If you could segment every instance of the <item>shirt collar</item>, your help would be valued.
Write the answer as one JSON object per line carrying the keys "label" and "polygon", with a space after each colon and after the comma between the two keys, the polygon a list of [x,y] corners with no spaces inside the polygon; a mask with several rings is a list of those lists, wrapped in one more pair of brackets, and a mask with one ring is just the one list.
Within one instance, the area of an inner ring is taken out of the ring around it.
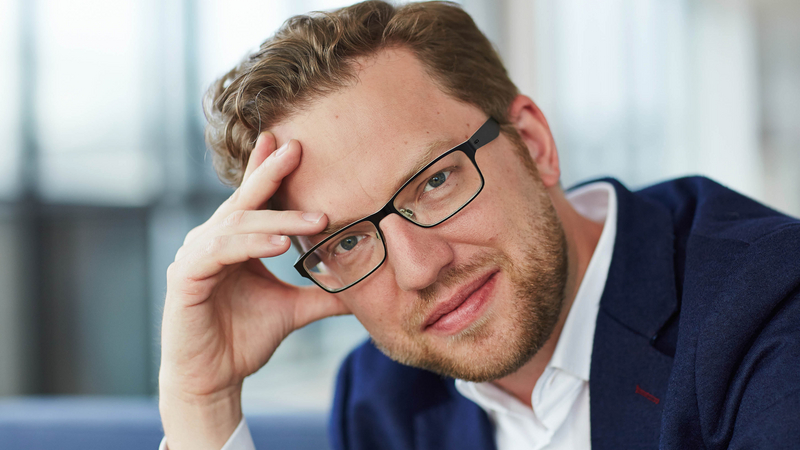
{"label": "shirt collar", "polygon": [[604,223],[602,232],[569,312],[549,365],[568,372],[585,381],[589,381],[593,340],[600,300],[604,289],[610,266],[616,236],[617,218],[617,198],[613,185],[606,182],[598,182],[583,186],[568,193],[567,198],[578,213],[590,220]]}

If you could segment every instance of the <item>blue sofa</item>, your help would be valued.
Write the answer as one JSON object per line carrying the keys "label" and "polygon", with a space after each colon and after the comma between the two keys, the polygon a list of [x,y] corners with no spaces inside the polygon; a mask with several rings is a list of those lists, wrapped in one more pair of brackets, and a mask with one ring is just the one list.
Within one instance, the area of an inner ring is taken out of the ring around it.
{"label": "blue sofa", "polygon": [[[93,450],[97,449],[130,450],[157,450],[163,433],[156,401],[152,399],[76,397],[0,398],[0,450]],[[326,437],[326,413],[294,413],[283,415],[248,414],[247,418],[257,450],[324,450],[329,448]]]}

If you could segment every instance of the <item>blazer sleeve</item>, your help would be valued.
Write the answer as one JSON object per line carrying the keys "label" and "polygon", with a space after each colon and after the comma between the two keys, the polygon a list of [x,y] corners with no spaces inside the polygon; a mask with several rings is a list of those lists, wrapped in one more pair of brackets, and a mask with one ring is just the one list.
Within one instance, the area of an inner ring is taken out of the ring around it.
{"label": "blazer sleeve", "polygon": [[749,376],[742,392],[730,442],[729,449],[747,449],[758,448],[781,449],[796,449],[800,443],[800,293],[796,290],[793,295],[783,301],[757,338],[741,362],[742,367],[750,367]]}
{"label": "blazer sleeve", "polygon": [[[763,448],[776,449],[796,449],[800,441],[800,301],[800,225],[792,218],[791,223],[767,227],[762,220],[755,221],[760,227],[751,224],[747,230],[767,228],[752,240],[735,240],[728,236],[694,236],[694,256],[687,256],[685,284],[681,309],[678,344],[662,421],[661,446],[668,449],[701,448],[721,450]],[[726,226],[743,228],[739,220]]]}

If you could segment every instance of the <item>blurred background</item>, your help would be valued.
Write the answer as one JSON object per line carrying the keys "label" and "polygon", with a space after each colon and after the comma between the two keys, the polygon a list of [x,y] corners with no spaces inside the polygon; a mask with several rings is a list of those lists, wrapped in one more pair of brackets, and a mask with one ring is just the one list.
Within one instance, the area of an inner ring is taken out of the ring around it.
{"label": "blurred background", "polygon": [[[0,0],[0,305],[0,396],[63,394],[115,396],[154,396],[157,391],[160,317],[165,293],[165,272],[187,231],[205,220],[232,191],[218,182],[205,150],[200,100],[205,88],[272,33],[286,18],[302,12],[338,7],[351,2],[328,0]],[[536,101],[549,119],[559,148],[566,186],[583,179],[612,175],[634,187],[685,174],[704,174],[790,214],[800,215],[800,2],[793,0],[463,0],[463,5],[498,48],[518,86]],[[353,317],[323,320],[298,331],[282,344],[270,364],[245,382],[244,403],[247,410],[323,410],[328,408],[338,361],[367,335]],[[291,266],[296,254],[265,261],[283,279],[300,283]]]}

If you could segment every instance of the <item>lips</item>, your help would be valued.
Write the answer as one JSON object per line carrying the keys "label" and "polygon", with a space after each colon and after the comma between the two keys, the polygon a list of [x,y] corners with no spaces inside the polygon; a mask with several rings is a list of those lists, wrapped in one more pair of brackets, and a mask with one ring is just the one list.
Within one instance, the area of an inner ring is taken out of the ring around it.
{"label": "lips", "polygon": [[448,334],[459,331],[474,321],[481,312],[488,296],[494,285],[496,271],[492,271],[483,275],[467,284],[462,286],[447,299],[437,306],[424,323],[422,327],[423,331],[434,330]]}

